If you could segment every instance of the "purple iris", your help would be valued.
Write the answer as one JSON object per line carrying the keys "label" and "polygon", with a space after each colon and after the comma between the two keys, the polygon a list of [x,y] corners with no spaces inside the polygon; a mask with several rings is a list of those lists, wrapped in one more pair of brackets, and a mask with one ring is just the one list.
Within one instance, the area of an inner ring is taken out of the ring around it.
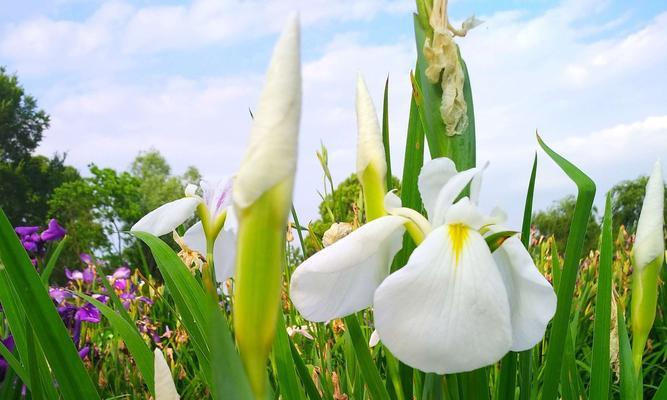
{"label": "purple iris", "polygon": [[83,278],[83,274],[81,271],[77,270],[70,270],[67,268],[65,268],[65,274],[69,281],[74,281],[72,280],[81,281],[85,278]]}
{"label": "purple iris", "polygon": [[93,263],[93,261],[91,255],[86,253],[81,253],[80,256],[80,260],[87,265],[92,265]]}
{"label": "purple iris", "polygon": [[31,235],[35,233],[39,230],[39,226],[21,226],[15,228],[15,232],[20,236],[23,237]]}
{"label": "purple iris", "polygon": [[112,276],[115,279],[127,279],[129,278],[131,274],[131,270],[126,266],[121,266],[115,270]]}
{"label": "purple iris", "polygon": [[74,296],[67,290],[59,287],[49,288],[49,294],[52,299],[58,304],[61,304],[64,300],[68,298],[72,298]]}
{"label": "purple iris", "polygon": [[83,360],[89,354],[90,350],[90,346],[86,345],[78,351],[79,357]]}
{"label": "purple iris", "polygon": [[93,282],[95,278],[95,272],[93,268],[89,267],[83,270],[82,274],[82,278],[84,282],[89,284]]}
{"label": "purple iris", "polygon": [[[15,343],[12,335],[10,334],[7,338],[3,339],[2,340],[2,344],[12,353],[15,347]],[[4,375],[8,366],[8,364],[6,360],[1,356],[0,357],[0,373]]]}
{"label": "purple iris", "polygon": [[99,310],[90,303],[88,303],[82,307],[78,309],[75,315],[75,319],[79,321],[84,321],[94,323],[99,323],[101,320],[101,314]]}
{"label": "purple iris", "polygon": [[48,224],[48,228],[41,233],[41,239],[45,241],[53,241],[62,239],[67,233],[65,229],[59,225],[56,219],[51,219]]}

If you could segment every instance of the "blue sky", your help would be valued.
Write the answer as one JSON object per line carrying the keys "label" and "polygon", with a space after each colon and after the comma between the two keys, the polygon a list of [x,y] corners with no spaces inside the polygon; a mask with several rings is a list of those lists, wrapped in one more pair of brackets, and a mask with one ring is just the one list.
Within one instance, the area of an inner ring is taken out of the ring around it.
{"label": "blue sky", "polygon": [[[272,1],[85,1],[81,0],[23,1],[0,0],[0,63],[19,75],[21,82],[53,119],[39,153],[68,152],[68,161],[84,171],[90,162],[124,170],[141,149],[160,149],[178,174],[192,163],[213,180],[234,173],[245,145],[250,123],[247,110],[255,104],[274,41],[289,12],[299,11],[302,22],[304,98],[296,204],[306,219],[315,217],[322,182],[315,154],[321,141],[328,147],[334,180],[341,181],[354,170],[356,124],[354,118],[354,84],[357,72],[363,73],[378,107],[385,76],[389,74],[393,169],[400,172],[410,90],[408,74],[415,61],[410,0]],[[592,0],[554,2],[538,1],[450,1],[450,18],[459,22],[473,13],[487,22],[458,41],[470,70],[476,109],[479,160],[489,160],[481,202],[489,209],[497,205],[507,210],[512,225],[521,219],[521,205],[535,147],[534,133],[537,128],[548,142],[590,174],[598,184],[598,202],[613,183],[648,172],[654,160],[667,152],[667,3],[656,1],[629,2]],[[541,209],[574,189],[545,156],[540,155],[536,204]]]}

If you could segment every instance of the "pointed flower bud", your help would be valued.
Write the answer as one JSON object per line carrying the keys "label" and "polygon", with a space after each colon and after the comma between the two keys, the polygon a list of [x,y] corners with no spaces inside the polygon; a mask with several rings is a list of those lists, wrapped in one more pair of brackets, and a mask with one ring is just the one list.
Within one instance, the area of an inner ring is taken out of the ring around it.
{"label": "pointed flower bud", "polygon": [[631,318],[633,342],[632,346],[633,362],[636,371],[640,371],[644,349],[655,319],[658,295],[658,276],[664,260],[665,239],[663,230],[664,222],[664,182],[662,178],[660,162],[656,162],[654,169],[647,183],[645,196],[638,224],[633,253],[634,268],[632,277]]}
{"label": "pointed flower bud", "polygon": [[366,213],[368,222],[386,214],[384,210],[383,201],[386,192],[385,181],[387,170],[383,141],[375,108],[363,78],[359,74],[357,82],[356,107],[358,131],[357,166],[357,175],[363,189]]}
{"label": "pointed flower bud", "polygon": [[274,338],[280,301],[281,283],[285,244],[285,229],[290,208],[297,157],[297,147],[301,102],[301,85],[298,19],[294,16],[287,25],[275,47],[263,90],[254,117],[249,145],[234,183],[233,198],[239,221],[234,300],[234,325],[238,347],[251,388],[258,399],[266,398],[266,363]]}

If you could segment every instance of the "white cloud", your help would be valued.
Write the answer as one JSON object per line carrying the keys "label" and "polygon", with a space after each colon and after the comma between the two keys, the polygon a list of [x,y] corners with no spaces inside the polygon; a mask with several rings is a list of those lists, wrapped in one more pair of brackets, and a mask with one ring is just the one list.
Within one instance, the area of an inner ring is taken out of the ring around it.
{"label": "white cloud", "polygon": [[[592,1],[565,2],[535,16],[517,9],[480,17],[487,22],[459,41],[471,73],[475,104],[479,159],[492,161],[484,180],[483,203],[489,207],[499,205],[507,209],[513,226],[518,226],[536,141],[533,133],[537,128],[552,147],[578,165],[598,182],[598,193],[603,193],[614,183],[646,172],[655,158],[667,151],[667,122],[664,107],[667,102],[667,23],[667,13],[658,15],[638,27],[628,26],[626,16],[600,21],[605,2]],[[177,172],[192,163],[213,177],[229,174],[237,166],[251,126],[247,108],[253,105],[261,86],[261,76],[247,72],[241,64],[234,76],[185,78],[159,71],[129,80],[115,74],[101,74],[99,69],[135,66],[134,55],[156,50],[168,55],[175,49],[214,45],[227,41],[244,42],[246,32],[273,39],[290,4],[271,0],[259,8],[255,2],[226,3],[201,0],[186,6],[156,6],[136,8],[119,3],[107,3],[85,22],[50,21],[18,23],[16,31],[0,40],[1,54],[54,80],[43,103],[54,119],[40,152],[69,151],[69,160],[81,168],[90,161],[124,169],[138,151],[154,146],[164,153]],[[385,76],[390,73],[390,117],[394,174],[400,176],[410,94],[408,71],[414,66],[414,46],[412,36],[389,43],[368,43],[362,22],[354,32],[341,31],[322,46],[321,55],[304,63],[304,101],[296,202],[305,222],[315,216],[322,176],[315,155],[321,140],[328,146],[334,179],[341,180],[354,171],[356,124],[354,118],[354,84],[357,72],[363,72],[379,111]],[[306,39],[317,25],[340,21],[379,18],[380,13],[405,11],[413,2],[395,2],[387,12],[379,0],[355,2],[299,2]],[[540,209],[575,188],[541,152],[535,206]],[[52,69],[71,67],[75,62],[95,74],[70,87],[61,84]],[[32,53],[20,44],[31,43],[38,51]],[[409,13],[405,12],[405,25],[412,25]]]}

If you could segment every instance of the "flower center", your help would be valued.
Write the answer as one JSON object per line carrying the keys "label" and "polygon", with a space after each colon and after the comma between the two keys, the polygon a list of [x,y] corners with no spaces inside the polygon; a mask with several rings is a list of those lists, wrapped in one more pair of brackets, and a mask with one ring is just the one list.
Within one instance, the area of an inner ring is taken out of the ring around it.
{"label": "flower center", "polygon": [[451,224],[448,226],[449,234],[451,240],[455,258],[455,265],[458,265],[463,246],[468,236],[468,227],[461,223],[457,223],[455,224]]}

